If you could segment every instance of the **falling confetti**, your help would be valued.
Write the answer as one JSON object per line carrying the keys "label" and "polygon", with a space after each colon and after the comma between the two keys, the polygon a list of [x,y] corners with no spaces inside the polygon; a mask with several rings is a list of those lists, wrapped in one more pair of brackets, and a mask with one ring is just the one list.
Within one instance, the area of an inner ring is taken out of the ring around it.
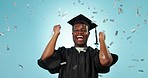
{"label": "falling confetti", "polygon": [[30,6],[27,2],[26,6],[27,4],[27,8],[31,9],[30,8]]}
{"label": "falling confetti", "polygon": [[136,29],[132,29],[130,30],[132,33],[136,32]]}
{"label": "falling confetti", "polygon": [[18,31],[17,30],[17,26],[14,26],[14,32]]}
{"label": "falling confetti", "polygon": [[114,22],[114,19],[110,19],[111,22]]}
{"label": "falling confetti", "polygon": [[103,22],[104,24],[107,20],[108,22],[108,19],[104,19]]}
{"label": "falling confetti", "polygon": [[140,27],[140,24],[136,25],[139,27],[136,29],[140,29],[141,25]]}
{"label": "falling confetti", "polygon": [[84,5],[84,3],[81,3],[81,5]]}
{"label": "falling confetti", "polygon": [[6,48],[8,50],[10,50],[9,45],[7,45]]}
{"label": "falling confetti", "polygon": [[81,2],[82,1],[78,0],[79,5]]}
{"label": "falling confetti", "polygon": [[144,61],[146,59],[141,59],[141,61]]}
{"label": "falling confetti", "polygon": [[67,11],[62,14],[62,19],[65,19],[67,14],[69,13]]}
{"label": "falling confetti", "polygon": [[124,28],[122,28],[123,33],[126,33]]}
{"label": "falling confetti", "polygon": [[132,61],[139,62],[139,60],[137,59],[132,59]]}
{"label": "falling confetti", "polygon": [[4,15],[6,22],[8,20],[8,16],[6,15]]}
{"label": "falling confetti", "polygon": [[137,70],[140,72],[144,72],[144,70]]}
{"label": "falling confetti", "polygon": [[114,1],[114,9],[116,6],[117,1],[115,0]]}
{"label": "falling confetti", "polygon": [[118,35],[118,31],[116,31],[115,34],[116,37]]}
{"label": "falling confetti", "polygon": [[128,68],[134,68],[136,66],[134,65],[130,65],[132,66],[128,66]]}
{"label": "falling confetti", "polygon": [[144,24],[147,24],[147,19],[144,19]]}
{"label": "falling confetti", "polygon": [[113,43],[112,41],[109,45],[111,46]]}
{"label": "falling confetti", "polygon": [[136,32],[137,29],[140,29],[141,26],[139,24],[136,26],[138,27],[130,30],[132,33]]}
{"label": "falling confetti", "polygon": [[123,13],[123,9],[119,7],[118,10],[118,14],[119,14]]}
{"label": "falling confetti", "polygon": [[16,2],[13,2],[13,6],[17,7],[15,6],[17,6]]}
{"label": "falling confetti", "polygon": [[61,16],[61,9],[59,8],[58,12],[58,16]]}
{"label": "falling confetti", "polygon": [[2,32],[0,32],[0,36],[4,36],[4,33]]}
{"label": "falling confetti", "polygon": [[94,14],[97,14],[96,10],[95,12],[91,12]]}
{"label": "falling confetti", "polygon": [[19,64],[19,67],[23,69],[23,66]]}
{"label": "falling confetti", "polygon": [[94,16],[91,16],[91,18],[94,18]]}
{"label": "falling confetti", "polygon": [[75,2],[73,2],[73,5],[75,5]]}
{"label": "falling confetti", "polygon": [[7,25],[6,31],[10,31],[10,27],[8,26]]}
{"label": "falling confetti", "polygon": [[131,38],[131,36],[130,36],[126,38],[128,39],[127,40]]}
{"label": "falling confetti", "polygon": [[138,6],[136,9],[136,16],[141,16],[140,9]]}

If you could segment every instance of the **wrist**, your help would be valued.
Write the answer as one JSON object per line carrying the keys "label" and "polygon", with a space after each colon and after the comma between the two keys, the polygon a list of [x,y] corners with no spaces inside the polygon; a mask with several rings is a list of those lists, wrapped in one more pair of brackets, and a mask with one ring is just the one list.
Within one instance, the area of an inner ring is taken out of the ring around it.
{"label": "wrist", "polygon": [[60,32],[58,33],[54,33],[53,36],[59,36]]}

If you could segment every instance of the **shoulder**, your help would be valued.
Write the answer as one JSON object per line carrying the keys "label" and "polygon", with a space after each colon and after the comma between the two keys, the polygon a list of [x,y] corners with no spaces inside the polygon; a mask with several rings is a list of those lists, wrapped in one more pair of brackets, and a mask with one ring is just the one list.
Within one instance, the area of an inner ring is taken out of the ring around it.
{"label": "shoulder", "polygon": [[64,46],[60,47],[56,50],[58,51],[63,52],[71,51],[75,49],[73,48],[75,47],[67,48]]}
{"label": "shoulder", "polygon": [[101,51],[96,48],[93,48],[89,46],[87,48],[88,51],[94,52],[98,52]]}

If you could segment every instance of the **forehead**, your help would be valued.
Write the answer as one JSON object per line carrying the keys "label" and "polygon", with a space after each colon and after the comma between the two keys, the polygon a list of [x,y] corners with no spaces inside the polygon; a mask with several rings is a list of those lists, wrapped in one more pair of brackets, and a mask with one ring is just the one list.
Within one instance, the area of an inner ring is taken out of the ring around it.
{"label": "forehead", "polygon": [[76,24],[72,27],[75,28],[88,28],[88,25],[79,23],[77,24]]}

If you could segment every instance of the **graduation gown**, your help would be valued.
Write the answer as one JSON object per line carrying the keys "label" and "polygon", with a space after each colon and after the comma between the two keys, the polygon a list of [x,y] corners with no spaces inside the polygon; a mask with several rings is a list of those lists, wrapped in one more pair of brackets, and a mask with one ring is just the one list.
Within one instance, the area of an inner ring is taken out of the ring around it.
{"label": "graduation gown", "polygon": [[[44,61],[40,59],[38,61],[38,65],[43,68],[47,70],[52,74],[57,73],[59,73],[59,77],[57,78],[98,78],[98,73],[106,73],[110,71],[110,66],[106,67],[101,66],[99,59],[99,52],[101,52],[97,49],[94,49],[90,47],[87,47],[87,48],[86,52],[81,52],[79,53],[76,49],[75,47],[68,48],[62,47],[60,47],[57,51],[56,49],[54,53],[51,57]],[[116,63],[117,59],[118,61],[118,56],[114,54],[112,54],[113,58],[113,64],[112,62],[111,66]]]}

